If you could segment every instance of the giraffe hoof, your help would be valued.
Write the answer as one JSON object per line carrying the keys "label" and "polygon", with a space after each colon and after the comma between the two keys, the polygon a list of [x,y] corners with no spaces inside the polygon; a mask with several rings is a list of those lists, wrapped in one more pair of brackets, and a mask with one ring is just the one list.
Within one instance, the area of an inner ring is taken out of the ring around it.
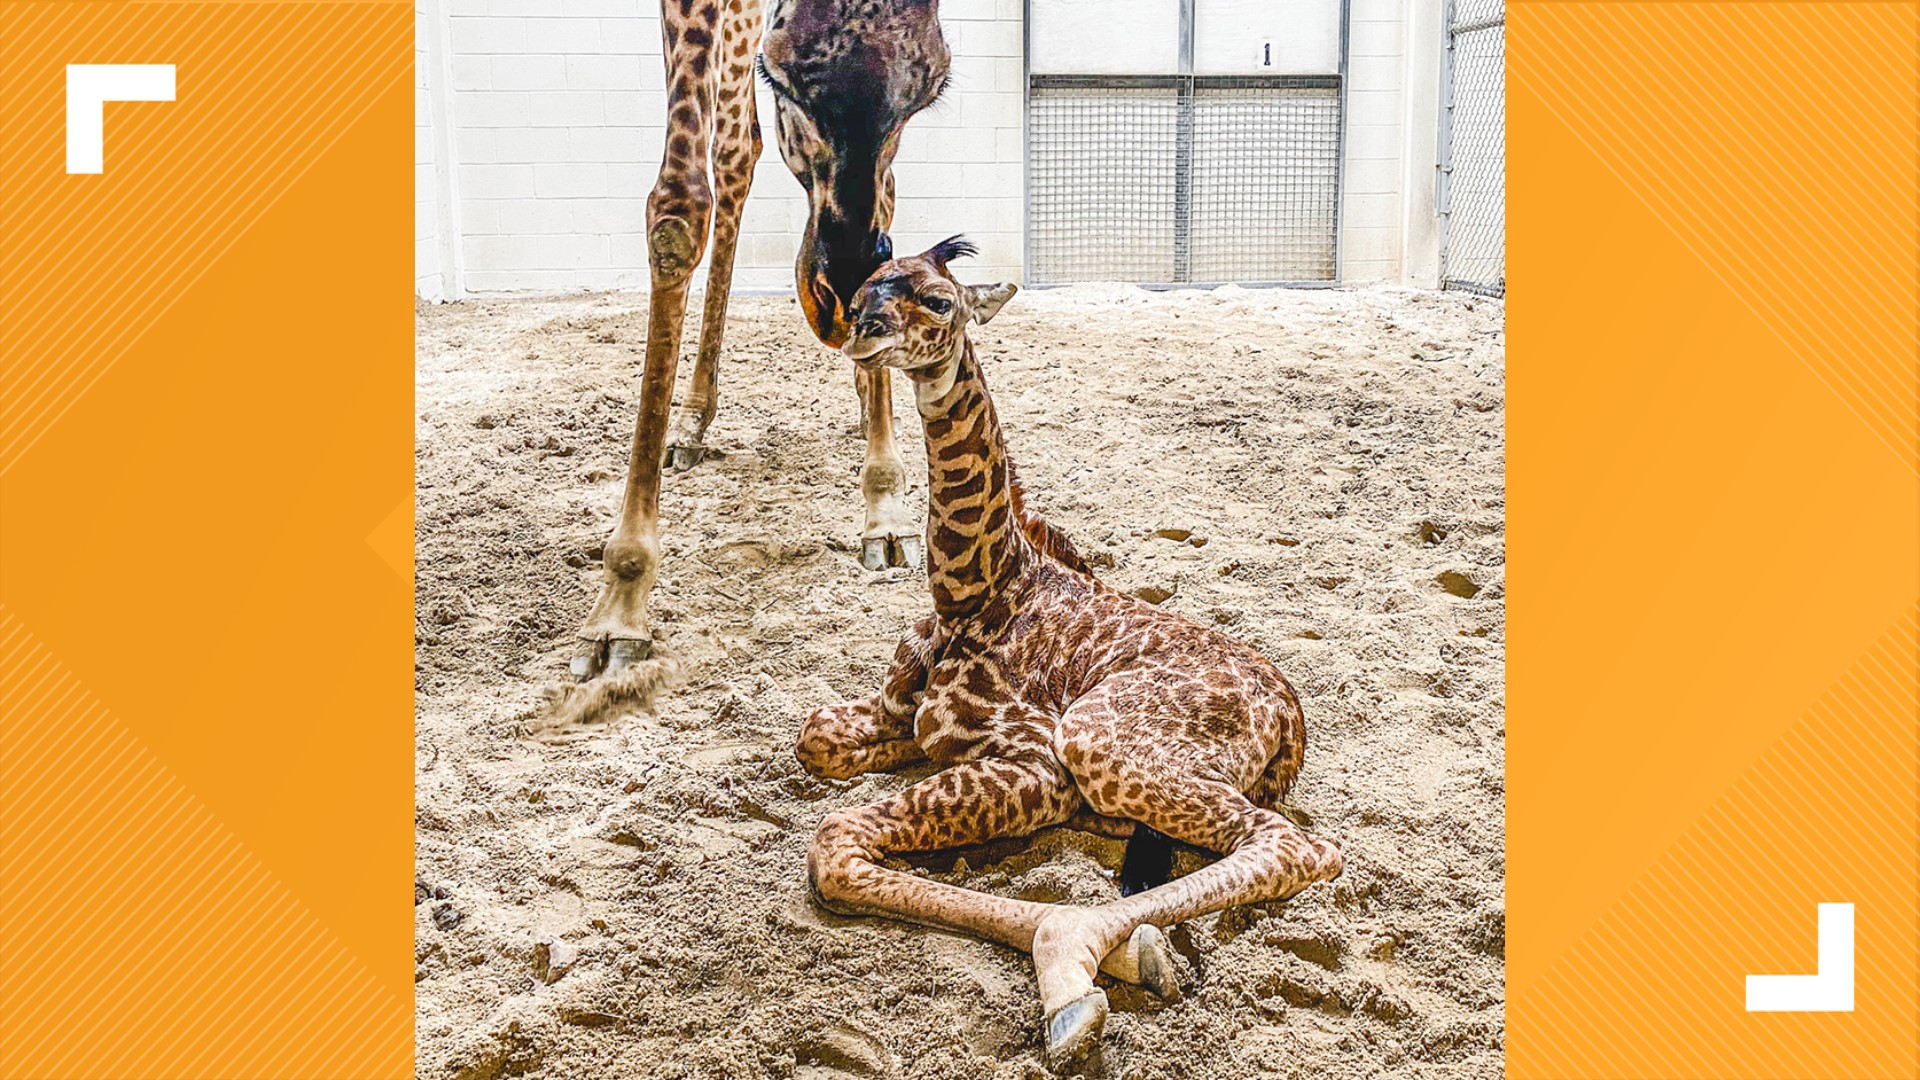
{"label": "giraffe hoof", "polygon": [[862,538],[861,565],[871,571],[882,571],[892,567],[919,567],[925,565],[924,542],[921,538],[911,536],[899,537],[889,535]]}
{"label": "giraffe hoof", "polygon": [[1157,996],[1169,1002],[1179,1000],[1180,992],[1171,942],[1158,927],[1151,924],[1141,924],[1131,935],[1129,946],[1134,955],[1138,973],[1138,984]]}
{"label": "giraffe hoof", "polygon": [[668,448],[666,465],[670,472],[687,472],[708,458],[710,452],[703,446],[695,445],[673,445]]}
{"label": "giraffe hoof", "polygon": [[1333,880],[1342,874],[1344,867],[1344,857],[1338,846],[1328,841],[1316,839],[1313,843],[1318,862],[1317,873],[1321,880]]}
{"label": "giraffe hoof", "polygon": [[608,657],[605,673],[610,674],[624,670],[636,663],[652,655],[652,640],[646,639],[613,638],[608,641]]}
{"label": "giraffe hoof", "polygon": [[889,561],[892,565],[906,568],[925,567],[924,542],[920,537],[902,537],[890,542],[888,546]]}
{"label": "giraffe hoof", "polygon": [[605,665],[606,643],[604,639],[590,639],[582,638],[576,644],[576,648],[569,665],[570,672],[577,682],[584,682],[596,677]]}
{"label": "giraffe hoof", "polygon": [[650,656],[652,643],[650,639],[610,638],[584,638],[579,640],[569,666],[571,673],[578,682],[586,682],[604,675],[615,674]]}
{"label": "giraffe hoof", "polygon": [[1078,1060],[1100,1040],[1109,1010],[1108,999],[1103,991],[1096,990],[1051,1013],[1046,1019],[1047,1048],[1046,1053],[1049,1064],[1056,1069]]}

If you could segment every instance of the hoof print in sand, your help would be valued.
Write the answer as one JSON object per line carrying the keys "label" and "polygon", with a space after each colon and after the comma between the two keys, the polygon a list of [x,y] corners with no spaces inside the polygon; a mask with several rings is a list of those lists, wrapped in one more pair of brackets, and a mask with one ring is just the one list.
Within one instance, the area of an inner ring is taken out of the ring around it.
{"label": "hoof print in sand", "polygon": [[819,1080],[842,1077],[885,1078],[894,1075],[892,1055],[876,1037],[854,1025],[844,1023],[833,1027],[817,1030],[802,1037],[794,1046],[795,1061],[800,1067],[795,1077]]}

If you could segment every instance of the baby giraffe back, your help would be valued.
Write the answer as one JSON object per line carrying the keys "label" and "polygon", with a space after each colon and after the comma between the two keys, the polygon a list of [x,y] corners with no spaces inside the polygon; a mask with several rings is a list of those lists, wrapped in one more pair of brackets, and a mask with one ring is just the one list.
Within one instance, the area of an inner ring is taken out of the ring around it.
{"label": "baby giraffe back", "polygon": [[1078,567],[1037,551],[1022,568],[1020,579],[976,616],[941,624],[925,697],[916,716],[916,738],[934,761],[945,764],[987,756],[1043,754],[1064,765],[1089,807],[1106,816],[1138,818],[1145,783],[1136,773],[1176,771],[1225,783],[1268,807],[1282,798],[1303,761],[1304,721],[1296,693],[1272,663],[1241,642],[1112,589]]}

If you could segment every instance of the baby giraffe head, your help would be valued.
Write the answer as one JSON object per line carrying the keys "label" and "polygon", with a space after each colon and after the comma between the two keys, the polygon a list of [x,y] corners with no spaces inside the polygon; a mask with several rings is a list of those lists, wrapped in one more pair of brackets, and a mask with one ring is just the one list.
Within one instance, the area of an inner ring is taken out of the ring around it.
{"label": "baby giraffe head", "polygon": [[891,260],[880,266],[857,291],[851,304],[852,332],[842,351],[862,367],[900,369],[919,382],[949,382],[964,346],[968,322],[987,323],[1018,290],[1010,283],[970,286],[957,282],[946,268],[951,259],[977,254],[976,247],[958,235],[941,242],[921,255]]}

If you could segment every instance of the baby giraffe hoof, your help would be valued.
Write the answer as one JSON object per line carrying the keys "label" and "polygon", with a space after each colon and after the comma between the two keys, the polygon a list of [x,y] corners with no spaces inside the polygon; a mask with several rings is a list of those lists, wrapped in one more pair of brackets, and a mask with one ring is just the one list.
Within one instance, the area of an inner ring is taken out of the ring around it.
{"label": "baby giraffe hoof", "polygon": [[1138,985],[1167,1001],[1178,1001],[1180,992],[1171,942],[1160,928],[1151,924],[1143,924],[1133,931],[1128,946],[1133,955],[1138,974]]}
{"label": "baby giraffe hoof", "polygon": [[1105,992],[1096,990],[1058,1009],[1046,1018],[1047,1049],[1046,1054],[1049,1065],[1056,1069],[1072,1064],[1085,1055],[1100,1040],[1110,1008]]}
{"label": "baby giraffe hoof", "polygon": [[924,565],[924,543],[919,537],[903,537],[884,536],[862,538],[861,564],[868,570],[881,571],[891,567],[912,567]]}

